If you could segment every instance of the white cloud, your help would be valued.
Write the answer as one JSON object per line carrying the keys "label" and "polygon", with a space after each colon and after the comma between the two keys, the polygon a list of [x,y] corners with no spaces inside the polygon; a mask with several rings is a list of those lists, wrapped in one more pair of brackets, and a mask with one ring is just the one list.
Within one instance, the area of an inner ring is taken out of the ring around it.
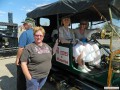
{"label": "white cloud", "polygon": [[[44,3],[38,4],[39,3],[35,4],[34,3],[35,7],[40,7],[46,5],[53,3],[53,2],[50,1],[52,0],[44,0]],[[55,0],[57,1],[59,0]]]}
{"label": "white cloud", "polygon": [[23,6],[20,10],[27,12],[29,12],[36,8],[37,7],[43,6],[51,3],[47,3],[51,0],[45,0],[46,3],[40,4],[32,4],[35,6],[31,7],[27,8],[28,7]]}
{"label": "white cloud", "polygon": [[34,9],[26,9],[26,12],[29,12],[33,10]]}
{"label": "white cloud", "polygon": [[20,10],[27,12],[29,12],[36,8],[37,7],[43,6],[49,4],[47,3],[43,4],[34,4],[35,7],[31,7],[27,8],[28,7],[23,6]]}
{"label": "white cloud", "polygon": [[35,7],[38,7],[43,6],[48,4],[50,3],[44,3],[42,4],[35,4]]}
{"label": "white cloud", "polygon": [[[52,0],[40,0],[46,2],[50,2]],[[34,1],[40,1],[38,0],[31,0]]]}
{"label": "white cloud", "polygon": [[24,5],[20,10],[24,11],[26,8]]}
{"label": "white cloud", "polygon": [[45,0],[46,2],[50,2],[52,0]]}
{"label": "white cloud", "polygon": [[6,12],[0,10],[0,14],[5,14]]}
{"label": "white cloud", "polygon": [[33,10],[33,8],[32,7],[28,9],[27,7],[23,6],[20,10],[27,12],[29,12]]}
{"label": "white cloud", "polygon": [[0,10],[0,16],[2,16],[7,13],[5,12]]}

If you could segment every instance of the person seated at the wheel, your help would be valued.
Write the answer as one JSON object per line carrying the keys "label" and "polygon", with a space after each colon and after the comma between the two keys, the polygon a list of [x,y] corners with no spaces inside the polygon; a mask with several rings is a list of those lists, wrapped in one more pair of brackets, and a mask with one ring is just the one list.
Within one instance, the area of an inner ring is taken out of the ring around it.
{"label": "person seated at the wheel", "polygon": [[[78,64],[78,70],[79,68],[81,72],[87,73],[87,72],[91,70],[87,68],[84,62],[86,58],[85,50],[86,52],[85,45],[84,47],[81,43],[80,45],[80,42],[76,44],[76,40],[75,39],[73,29],[72,31],[69,27],[71,21],[69,17],[66,17],[62,18],[61,24],[63,25],[59,28],[59,38],[62,44],[63,43],[70,43],[75,44],[73,47],[73,56],[74,56],[76,61]],[[89,54],[89,59],[91,59],[91,57]]]}
{"label": "person seated at the wheel", "polygon": [[94,65],[98,67],[101,60],[101,55],[100,50],[97,44],[91,41],[87,42],[88,38],[89,39],[91,38],[86,35],[89,35],[90,31],[89,33],[90,30],[87,30],[89,25],[88,21],[86,20],[81,20],[79,29],[74,30],[75,36],[76,38],[82,41],[83,41],[85,48],[89,51],[86,52],[87,56],[89,54],[91,54],[94,59],[92,60],[94,61],[87,61]]}
{"label": "person seated at the wheel", "polygon": [[58,37],[58,30],[56,29],[55,28],[52,32],[51,37],[53,42],[55,42]]}

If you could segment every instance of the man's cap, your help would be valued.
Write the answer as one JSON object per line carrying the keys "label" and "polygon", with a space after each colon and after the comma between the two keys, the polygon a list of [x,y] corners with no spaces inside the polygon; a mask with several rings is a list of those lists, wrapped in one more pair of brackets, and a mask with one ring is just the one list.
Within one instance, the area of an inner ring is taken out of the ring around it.
{"label": "man's cap", "polygon": [[35,23],[35,20],[31,18],[28,17],[25,19],[26,20],[21,23]]}
{"label": "man's cap", "polygon": [[31,18],[28,17],[25,19],[26,20],[21,23],[31,23],[32,27],[36,26],[35,25],[35,20]]}

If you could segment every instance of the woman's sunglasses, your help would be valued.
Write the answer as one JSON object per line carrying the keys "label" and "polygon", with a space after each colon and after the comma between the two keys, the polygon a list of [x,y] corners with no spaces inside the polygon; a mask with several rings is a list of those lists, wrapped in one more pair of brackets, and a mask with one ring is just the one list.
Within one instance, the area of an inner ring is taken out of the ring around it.
{"label": "woman's sunglasses", "polygon": [[87,23],[82,23],[79,25],[87,25]]}

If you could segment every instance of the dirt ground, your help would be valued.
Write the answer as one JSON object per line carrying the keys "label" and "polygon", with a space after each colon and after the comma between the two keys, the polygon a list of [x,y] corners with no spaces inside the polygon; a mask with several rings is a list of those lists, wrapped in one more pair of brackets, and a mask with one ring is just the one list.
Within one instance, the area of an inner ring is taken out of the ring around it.
{"label": "dirt ground", "polygon": [[[6,57],[0,56],[0,90],[17,90],[16,86],[17,84],[17,80],[16,82],[17,77],[16,72],[17,68],[16,70],[16,65],[14,64],[16,56],[8,56]],[[47,82],[46,83],[43,88],[42,90],[56,90],[55,87],[56,86]]]}
{"label": "dirt ground", "polygon": [[[16,72],[17,68],[16,70],[15,60],[16,56],[14,55],[15,56],[8,55],[6,56],[0,55],[0,90],[17,90],[16,86],[17,84],[17,80],[16,82],[17,77]],[[57,87],[55,85],[48,82],[46,82],[46,83],[42,89],[43,90],[58,90],[54,87]],[[113,43],[114,43],[114,48],[118,47],[117,48],[117,50],[120,46],[118,43],[120,43],[120,40],[115,41],[117,40],[115,40]],[[110,43],[109,40],[98,40],[99,42],[103,44],[107,44],[108,45]]]}
{"label": "dirt ground", "polygon": [[0,57],[0,90],[16,90],[16,67],[14,63],[15,61],[15,56],[11,56],[7,57]]}

